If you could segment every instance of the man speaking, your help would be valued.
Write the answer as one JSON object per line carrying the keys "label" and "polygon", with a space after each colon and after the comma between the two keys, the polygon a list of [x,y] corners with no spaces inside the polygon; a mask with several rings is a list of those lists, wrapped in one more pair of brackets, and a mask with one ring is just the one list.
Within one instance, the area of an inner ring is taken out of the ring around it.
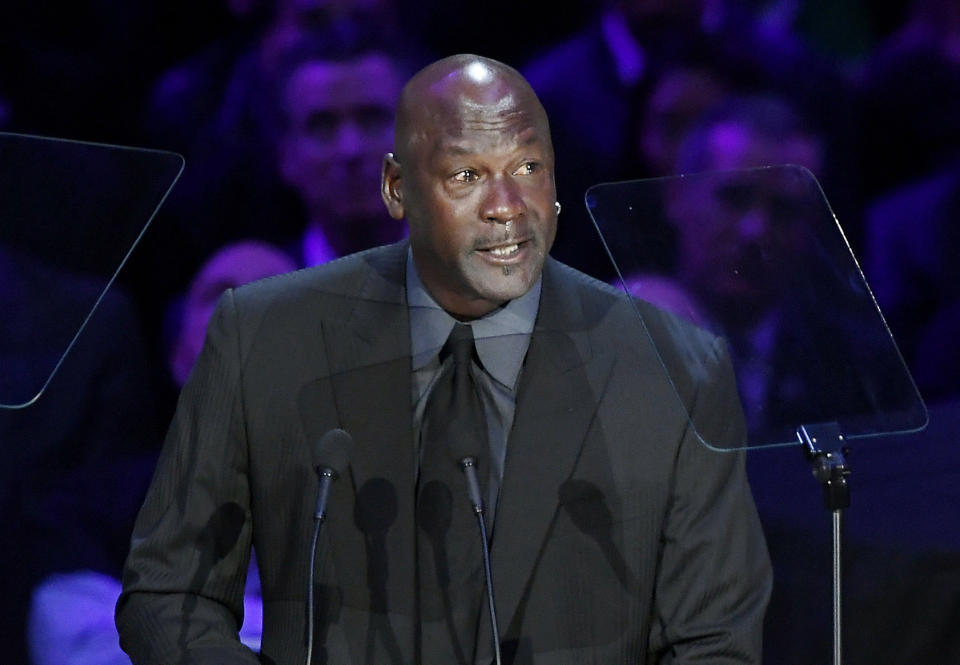
{"label": "man speaking", "polygon": [[[182,394],[150,491],[137,521],[116,616],[123,646],[135,663],[303,663],[308,633],[314,638],[313,663],[449,665],[492,662],[494,658],[480,547],[464,477],[455,461],[464,451],[477,458],[484,498],[503,661],[520,664],[759,663],[763,615],[770,590],[770,566],[739,454],[712,452],[692,432],[691,415],[709,440],[732,447],[744,444],[744,424],[723,342],[639,302],[649,336],[637,336],[637,311],[627,297],[547,257],[557,224],[554,159],[547,118],[532,89],[514,69],[483,57],[460,55],[437,61],[414,76],[400,95],[393,152],[383,160],[382,195],[392,218],[409,222],[410,241],[377,248],[324,265],[225,292],[211,321],[203,351]],[[325,433],[339,427],[355,441],[348,467],[332,487],[314,565],[310,561],[313,513],[318,483],[310,452]],[[257,555],[264,606],[263,650],[255,656],[238,642],[243,587],[252,545]],[[309,566],[315,570],[313,625],[305,625]]]}

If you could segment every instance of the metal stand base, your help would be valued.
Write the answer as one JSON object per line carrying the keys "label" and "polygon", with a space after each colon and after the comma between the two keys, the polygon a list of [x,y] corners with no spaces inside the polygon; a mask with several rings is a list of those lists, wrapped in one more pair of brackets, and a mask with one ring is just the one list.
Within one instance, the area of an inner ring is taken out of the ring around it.
{"label": "metal stand base", "polygon": [[[823,485],[825,507],[832,512],[832,572],[833,594],[833,665],[842,665],[841,557],[842,549],[842,511],[850,506],[850,493],[847,478],[851,472],[846,460],[849,450],[843,447],[843,438],[837,423],[826,423],[817,425],[806,425],[799,428],[797,434],[807,459],[813,467],[813,475]],[[826,452],[821,448],[825,444],[834,444],[839,447],[834,452]]]}

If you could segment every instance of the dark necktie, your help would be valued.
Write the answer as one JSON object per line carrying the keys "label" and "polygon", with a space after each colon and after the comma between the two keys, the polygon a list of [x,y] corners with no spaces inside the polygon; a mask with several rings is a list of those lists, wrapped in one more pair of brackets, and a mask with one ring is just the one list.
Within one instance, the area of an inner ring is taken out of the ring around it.
{"label": "dark necktie", "polygon": [[457,459],[466,453],[477,457],[479,477],[485,480],[489,469],[487,433],[483,407],[471,368],[474,345],[472,327],[457,322],[441,353],[444,366],[430,394],[421,425],[421,461],[418,488],[418,545],[421,633],[424,656],[424,662],[465,663],[472,662],[478,618],[483,599],[483,570],[479,530],[468,499],[466,480]]}

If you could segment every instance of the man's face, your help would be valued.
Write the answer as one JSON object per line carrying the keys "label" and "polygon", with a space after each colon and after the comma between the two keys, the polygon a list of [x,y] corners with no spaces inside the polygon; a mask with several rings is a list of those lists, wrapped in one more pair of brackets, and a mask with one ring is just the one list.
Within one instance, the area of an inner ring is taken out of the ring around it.
{"label": "man's face", "polygon": [[319,221],[327,226],[382,219],[382,203],[376,195],[382,155],[392,145],[394,105],[401,85],[390,62],[381,55],[368,55],[354,61],[341,63],[314,61],[300,66],[289,79],[285,92],[285,102],[288,115],[288,129],[280,144],[280,164],[285,180],[298,191],[312,221]]}
{"label": "man's face", "polygon": [[[453,86],[425,105],[414,124],[410,140],[397,166],[402,212],[409,222],[411,245],[418,272],[431,294],[446,311],[468,318],[481,316],[510,300],[525,294],[537,280],[555,236],[557,217],[552,148],[546,118],[532,94],[507,85],[480,93],[461,90]],[[394,217],[402,213],[391,207]]]}
{"label": "man's face", "polygon": [[792,163],[818,169],[820,161],[819,146],[811,137],[803,136],[779,140],[763,136],[742,125],[733,122],[718,124],[706,135],[709,167],[717,173],[689,178],[687,184],[673,193],[671,206],[680,234],[682,265],[687,281],[700,290],[705,299],[728,309],[732,307],[760,312],[769,307],[781,296],[782,280],[790,275],[804,255],[812,201],[808,183],[795,171],[739,171],[759,165]]}

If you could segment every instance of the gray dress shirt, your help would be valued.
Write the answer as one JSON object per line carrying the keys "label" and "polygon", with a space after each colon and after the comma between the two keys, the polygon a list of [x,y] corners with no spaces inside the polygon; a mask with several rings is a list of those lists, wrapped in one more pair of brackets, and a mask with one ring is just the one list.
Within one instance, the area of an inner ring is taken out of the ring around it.
{"label": "gray dress shirt", "polygon": [[[474,362],[474,374],[477,378],[487,424],[490,450],[490,476],[488,480],[488,523],[492,526],[496,508],[498,490],[502,477],[508,436],[513,423],[517,391],[523,364],[539,307],[541,283],[539,279],[527,293],[481,318],[467,322],[473,330],[480,367]],[[412,258],[412,252],[408,251],[406,277],[412,360],[412,389],[414,445],[419,457],[421,424],[430,393],[442,370],[439,353],[457,320],[440,307],[421,281]]]}

